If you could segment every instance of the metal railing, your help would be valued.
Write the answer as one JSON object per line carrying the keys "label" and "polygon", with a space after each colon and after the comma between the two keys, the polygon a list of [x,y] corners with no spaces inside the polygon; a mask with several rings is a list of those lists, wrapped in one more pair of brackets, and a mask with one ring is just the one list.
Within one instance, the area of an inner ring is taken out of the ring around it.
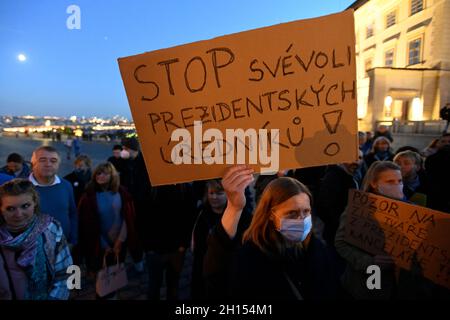
{"label": "metal railing", "polygon": [[417,134],[441,134],[445,128],[447,122],[443,120],[427,120],[421,121],[401,120],[395,120],[391,121],[375,121],[375,129],[380,125],[387,125],[392,133]]}

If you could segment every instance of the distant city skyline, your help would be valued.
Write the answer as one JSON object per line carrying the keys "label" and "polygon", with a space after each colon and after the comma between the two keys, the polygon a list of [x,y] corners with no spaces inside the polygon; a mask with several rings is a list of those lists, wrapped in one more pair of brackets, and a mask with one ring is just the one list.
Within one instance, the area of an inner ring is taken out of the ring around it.
{"label": "distant city skyline", "polygon": [[0,114],[0,118],[9,117],[26,118],[24,117],[45,118],[49,118],[47,119],[56,118],[66,119],[70,120],[72,117],[76,117],[77,120],[83,119],[100,118],[104,119],[123,118],[132,121],[131,115],[130,117],[118,114],[102,116],[94,115],[87,116],[85,115],[79,115],[73,114],[69,116],[44,115],[26,114],[12,114],[6,113],[4,114]]}
{"label": "distant city skyline", "polygon": [[[226,3],[202,0],[192,1],[135,0],[131,1],[45,0],[36,1],[18,0],[1,0],[0,5],[0,81],[0,114],[15,116],[61,116],[110,117],[117,115],[132,119],[117,62],[118,58],[248,30],[296,20],[316,17],[342,11],[355,1],[348,0],[290,1],[249,0],[245,1],[231,0]],[[71,5],[79,8],[79,26],[73,18],[77,13]]]}

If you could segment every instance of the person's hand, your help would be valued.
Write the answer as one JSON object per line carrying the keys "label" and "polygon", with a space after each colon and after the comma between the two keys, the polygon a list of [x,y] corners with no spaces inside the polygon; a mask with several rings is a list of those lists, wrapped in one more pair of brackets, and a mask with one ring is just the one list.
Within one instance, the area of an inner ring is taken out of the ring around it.
{"label": "person's hand", "polygon": [[222,179],[222,184],[227,196],[227,206],[237,211],[241,211],[245,206],[246,202],[245,193],[245,189],[253,180],[253,169],[245,165],[236,165],[227,169]]}
{"label": "person's hand", "polygon": [[186,249],[186,248],[182,246],[178,248],[178,250],[180,253],[184,253]]}
{"label": "person's hand", "polygon": [[374,256],[374,261],[373,259],[374,264],[379,266],[382,269],[390,269],[394,267],[394,260],[391,256],[383,255],[378,255]]}

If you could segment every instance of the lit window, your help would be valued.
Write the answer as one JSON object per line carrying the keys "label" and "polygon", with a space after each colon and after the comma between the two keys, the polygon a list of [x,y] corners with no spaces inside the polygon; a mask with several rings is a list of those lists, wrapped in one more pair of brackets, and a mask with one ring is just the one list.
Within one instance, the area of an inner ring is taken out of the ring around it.
{"label": "lit window", "polygon": [[385,52],[385,66],[390,67],[394,66],[393,65],[394,59],[394,49],[391,49]]}
{"label": "lit window", "polygon": [[409,65],[419,64],[421,61],[420,53],[421,51],[421,39],[419,38],[409,42]]}
{"label": "lit window", "polygon": [[372,24],[368,26],[367,25],[366,32],[366,39],[367,39],[373,36],[374,34],[374,25]]}
{"label": "lit window", "polygon": [[423,0],[411,0],[411,15],[413,15],[423,10]]}
{"label": "lit window", "polygon": [[386,20],[386,28],[388,28],[396,24],[396,13],[397,12],[393,11],[388,14],[387,13]]}

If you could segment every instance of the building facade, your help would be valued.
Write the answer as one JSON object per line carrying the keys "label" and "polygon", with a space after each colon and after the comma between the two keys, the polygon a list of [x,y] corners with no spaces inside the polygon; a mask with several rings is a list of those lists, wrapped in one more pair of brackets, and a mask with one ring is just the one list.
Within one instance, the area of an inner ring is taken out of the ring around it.
{"label": "building facade", "polygon": [[439,125],[439,109],[450,101],[450,0],[360,0],[353,3],[349,8],[354,9],[356,44],[356,50],[359,130],[373,130],[377,123],[381,121],[395,126],[424,124],[428,126]]}

